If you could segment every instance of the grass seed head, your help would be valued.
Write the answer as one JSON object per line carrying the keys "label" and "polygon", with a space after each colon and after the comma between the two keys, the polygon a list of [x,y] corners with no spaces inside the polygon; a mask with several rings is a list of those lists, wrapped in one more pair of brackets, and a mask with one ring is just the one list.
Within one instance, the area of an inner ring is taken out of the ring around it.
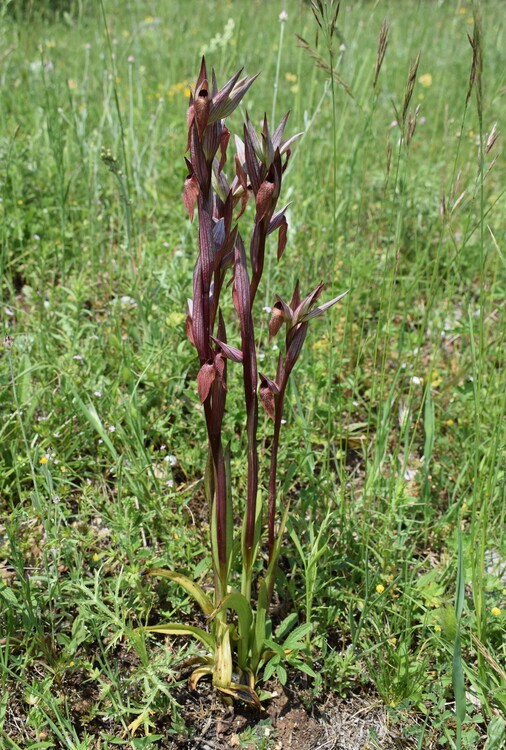
{"label": "grass seed head", "polygon": [[416,81],[420,58],[421,53],[419,52],[413,63],[411,65],[409,70],[407,83],[405,88],[403,105],[401,115],[402,128],[404,133],[406,122],[406,118],[413,93]]}
{"label": "grass seed head", "polygon": [[379,75],[384,59],[388,45],[389,27],[387,20],[384,19],[380,30],[376,60],[373,82],[373,88],[376,88]]}

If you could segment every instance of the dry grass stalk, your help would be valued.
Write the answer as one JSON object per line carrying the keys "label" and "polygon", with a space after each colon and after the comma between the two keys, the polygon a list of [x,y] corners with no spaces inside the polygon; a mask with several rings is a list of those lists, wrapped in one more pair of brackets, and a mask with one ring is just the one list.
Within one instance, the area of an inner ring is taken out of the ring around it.
{"label": "dry grass stalk", "polygon": [[384,19],[380,30],[374,75],[373,80],[373,88],[376,88],[379,75],[383,62],[388,44],[389,30],[389,26],[386,19]]}
{"label": "dry grass stalk", "polygon": [[473,52],[473,56],[468,88],[466,99],[466,107],[468,103],[474,86],[476,93],[478,114],[481,122],[483,109],[482,100],[482,82],[483,60],[482,40],[481,42],[482,32],[481,17],[479,11],[476,7],[474,17],[473,36],[467,35]]}
{"label": "dry grass stalk", "polygon": [[[334,9],[334,0],[330,0],[330,3],[328,2],[323,3],[322,0],[311,0],[311,9],[318,25],[321,30],[329,34],[329,39],[333,36],[337,23],[340,7],[340,0],[336,4]],[[332,13],[332,18],[330,22],[328,21],[329,15],[329,9]]]}
{"label": "dry grass stalk", "polygon": [[486,152],[488,155],[493,148],[499,136],[497,128],[497,123],[494,123],[491,131],[487,139],[486,146]]}
{"label": "dry grass stalk", "polygon": [[417,119],[420,109],[420,105],[417,106],[414,112],[410,112],[408,116],[406,128],[406,133],[405,138],[406,142],[406,146],[409,147],[411,139],[413,138],[416,129]]}
{"label": "dry grass stalk", "polygon": [[415,85],[420,59],[421,52],[419,52],[416,58],[410,67],[406,87],[405,89],[403,105],[401,115],[402,130],[405,132],[406,118],[413,93]]}
{"label": "dry grass stalk", "polygon": [[389,131],[387,140],[386,157],[386,172],[385,185],[384,190],[386,191],[388,185],[391,167],[392,153],[392,149],[390,133]]}
{"label": "dry grass stalk", "polygon": [[308,42],[304,38],[297,34],[296,34],[298,41],[298,46],[306,50],[309,54],[312,60],[315,62],[316,66],[326,71],[346,92],[352,99],[355,99],[354,95],[350,87],[339,74],[336,69],[332,67],[318,51],[310,46]]}

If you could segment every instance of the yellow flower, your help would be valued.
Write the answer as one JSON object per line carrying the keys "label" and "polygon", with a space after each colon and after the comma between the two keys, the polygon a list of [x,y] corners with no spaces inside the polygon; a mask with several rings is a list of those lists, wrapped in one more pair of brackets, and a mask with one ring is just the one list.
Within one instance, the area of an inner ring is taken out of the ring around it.
{"label": "yellow flower", "polygon": [[376,587],[376,592],[381,595],[385,590],[385,588],[382,584],[378,584]]}
{"label": "yellow flower", "polygon": [[431,383],[432,387],[437,388],[441,383],[443,379],[442,378],[440,374],[437,370],[432,371],[431,379]]}
{"label": "yellow flower", "polygon": [[440,625],[435,625],[434,628],[435,632],[440,633],[442,629]]}
{"label": "yellow flower", "polygon": [[390,645],[395,646],[397,643],[397,638],[395,637],[391,637],[389,640]]}
{"label": "yellow flower", "polygon": [[297,75],[289,72],[288,71],[285,75],[285,79],[289,82],[294,83],[297,81]]}
{"label": "yellow flower", "polygon": [[501,614],[501,610],[500,608],[495,606],[491,610],[491,614],[495,617],[499,617]]}
{"label": "yellow flower", "polygon": [[172,328],[174,328],[182,324],[185,320],[185,316],[183,313],[173,312],[167,316],[166,321],[168,325]]}
{"label": "yellow flower", "polygon": [[93,561],[96,562],[99,560],[99,555],[96,553],[94,553],[93,556]]}
{"label": "yellow flower", "polygon": [[46,456],[44,456],[40,458],[39,463],[43,465],[46,465],[48,462],[48,457]]}
{"label": "yellow flower", "polygon": [[73,660],[69,662],[69,667],[73,667],[75,664],[75,663]]}
{"label": "yellow flower", "polygon": [[431,74],[430,73],[426,73],[419,76],[419,83],[425,88],[431,87],[433,79]]}

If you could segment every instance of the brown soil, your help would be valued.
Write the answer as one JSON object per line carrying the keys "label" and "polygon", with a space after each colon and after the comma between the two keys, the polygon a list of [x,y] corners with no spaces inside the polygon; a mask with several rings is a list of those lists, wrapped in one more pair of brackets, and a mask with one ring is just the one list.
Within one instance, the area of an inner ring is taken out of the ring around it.
{"label": "brown soil", "polygon": [[353,696],[345,699],[329,696],[325,705],[307,705],[308,694],[304,695],[305,701],[296,693],[277,685],[272,698],[264,711],[236,705],[229,709],[201,694],[188,694],[182,705],[182,716],[187,727],[200,727],[191,739],[181,737],[164,746],[168,750],[226,750],[237,748],[280,750],[407,750],[416,747],[411,740],[402,737],[398,729],[392,726],[382,702],[374,698]]}
{"label": "brown soil", "polygon": [[[416,746],[411,741],[402,737],[398,728],[393,726],[381,701],[370,696],[353,696],[343,699],[330,694],[325,702],[311,704],[311,693],[299,685],[283,687],[276,683],[269,685],[272,697],[261,711],[238,703],[227,707],[210,685],[202,681],[198,691],[192,692],[185,687],[179,689],[174,696],[180,707],[179,718],[185,729],[176,737],[167,716],[159,719],[153,732],[162,737],[148,746],[154,750],[232,750],[239,748],[250,750],[410,750]],[[100,700],[99,690],[93,685],[67,681],[65,686],[66,702],[70,720],[79,737],[84,731],[88,737],[95,735],[97,750],[101,747],[100,734],[104,726],[83,718],[89,714],[92,704]],[[26,708],[21,685],[10,686],[4,726],[4,732],[21,747],[28,747],[36,739],[32,730],[26,726]],[[121,726],[108,725],[109,733],[121,740],[119,747],[132,750],[142,746],[142,727],[136,733],[137,742],[130,742]],[[49,728],[39,734],[38,739],[53,740],[51,747],[63,748],[56,737],[52,737]]]}

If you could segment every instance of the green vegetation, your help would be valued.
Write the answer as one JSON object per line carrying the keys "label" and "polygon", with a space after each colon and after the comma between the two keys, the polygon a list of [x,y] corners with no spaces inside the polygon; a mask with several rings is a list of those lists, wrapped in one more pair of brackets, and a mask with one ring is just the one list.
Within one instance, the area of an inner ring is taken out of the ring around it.
{"label": "green vegetation", "polygon": [[[285,662],[282,648],[258,688],[262,702],[282,686],[267,679],[274,674],[308,705],[356,697],[384,705],[390,722],[411,748],[503,748],[506,706],[506,484],[505,165],[502,152],[506,23],[501,2],[344,2],[332,32],[335,4],[297,2],[280,3],[215,0],[150,4],[141,0],[41,3],[0,1],[0,214],[0,290],[4,342],[0,354],[0,748],[190,748],[201,727],[188,721],[186,683],[199,649],[184,639],[147,634],[145,627],[168,621],[206,629],[207,623],[175,582],[142,576],[148,568],[169,568],[183,573],[207,591],[213,580],[203,473],[208,453],[205,420],[195,384],[200,365],[184,329],[197,251],[197,230],[183,208],[188,95],[203,53],[222,83],[242,66],[247,76],[263,71],[227,124],[240,137],[247,110],[258,133],[263,112],[274,122],[291,109],[287,136],[303,130],[284,176],[280,208],[288,201],[288,239],[282,263],[276,264],[276,237],[269,237],[265,275],[259,287],[259,370],[275,373],[278,352],[268,340],[268,310],[299,281],[305,290],[324,280],[326,300],[350,288],[345,300],[314,322],[288,387],[278,460],[283,495],[291,502],[270,616],[280,644],[295,626],[297,670]],[[238,525],[246,505],[248,438],[239,364],[230,363],[223,445],[231,441],[232,496]],[[276,747],[276,732],[260,714],[237,740],[245,747]],[[263,474],[268,473],[273,423],[260,414],[257,450]],[[241,340],[230,299],[226,331],[232,343]],[[255,213],[249,204],[242,220],[251,229]],[[378,37],[387,51],[378,73]]]}

